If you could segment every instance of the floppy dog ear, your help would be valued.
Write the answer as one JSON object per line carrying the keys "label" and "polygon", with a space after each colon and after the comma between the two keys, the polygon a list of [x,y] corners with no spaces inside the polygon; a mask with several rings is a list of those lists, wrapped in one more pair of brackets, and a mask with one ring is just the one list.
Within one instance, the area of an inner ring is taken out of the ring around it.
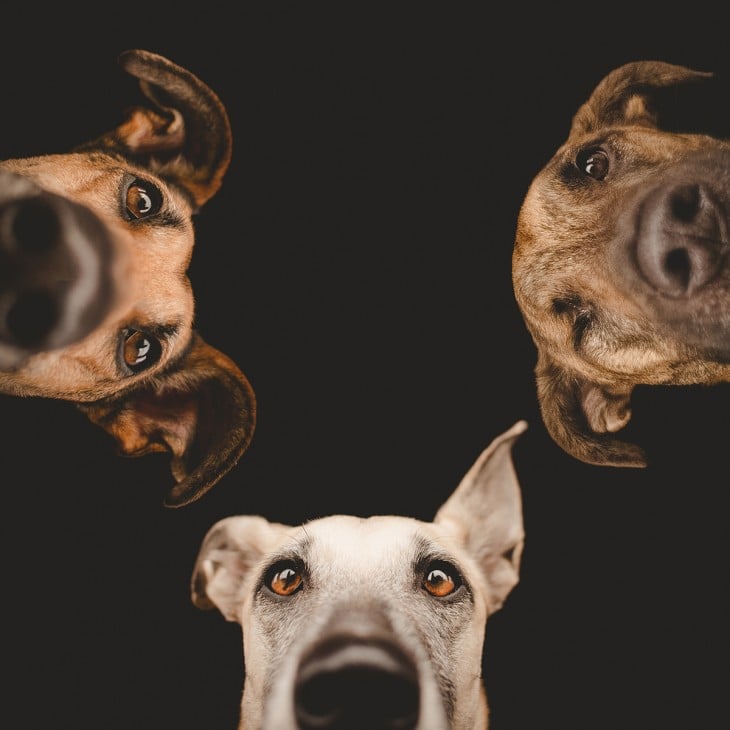
{"label": "floppy dog ear", "polygon": [[483,570],[490,588],[489,613],[500,608],[507,596],[519,580],[519,570],[524,541],[521,493],[511,456],[513,444],[527,428],[526,421],[518,421],[485,449],[449,498],[436,513],[434,523],[444,526],[459,539]]}
{"label": "floppy dog ear", "polygon": [[192,73],[161,56],[144,50],[127,50],[120,55],[119,62],[123,69],[138,79],[142,92],[152,104],[152,108],[136,107],[128,110],[126,121],[97,139],[79,146],[78,150],[102,149],[125,156],[165,177],[170,178],[189,192],[198,208],[207,202],[219,189],[230,162],[232,149],[232,136],[228,117],[223,105],[215,93]]}
{"label": "floppy dog ear", "polygon": [[632,388],[608,387],[584,378],[575,372],[564,370],[548,356],[540,353],[536,369],[537,395],[543,420],[549,435],[567,453],[580,460],[592,464],[631,467],[646,467],[646,459],[643,451],[640,447],[606,435],[624,428],[631,418],[630,399]]}
{"label": "floppy dog ear", "polygon": [[227,620],[241,622],[240,609],[243,602],[242,588],[248,574],[270,550],[274,548],[290,528],[285,525],[270,522],[260,516],[235,516],[219,520],[206,534],[198,554],[191,579],[191,599],[196,607],[207,610],[216,607]]}
{"label": "floppy dog ear", "polygon": [[633,124],[653,127],[657,127],[657,114],[655,103],[661,90],[694,83],[712,78],[713,73],[696,71],[682,66],[656,61],[640,61],[626,64],[610,72],[596,87],[589,98],[574,115],[569,136],[586,134],[610,125],[623,124]]}
{"label": "floppy dog ear", "polygon": [[197,500],[220,480],[237,462],[250,443],[256,423],[256,403],[253,389],[244,375],[228,357],[206,343],[197,333],[193,333],[191,345],[181,359],[170,369],[121,394],[90,404],[80,403],[76,405],[94,423],[102,427],[115,438],[122,454],[135,457],[154,452],[168,452],[172,453],[171,470],[177,483],[167,494],[165,506],[179,507]]}

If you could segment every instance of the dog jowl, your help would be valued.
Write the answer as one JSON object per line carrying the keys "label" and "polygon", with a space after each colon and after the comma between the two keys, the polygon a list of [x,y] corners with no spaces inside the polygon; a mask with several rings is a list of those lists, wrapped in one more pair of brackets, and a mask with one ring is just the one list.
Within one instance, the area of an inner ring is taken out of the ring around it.
{"label": "dog jowl", "polygon": [[191,72],[158,55],[142,50],[129,50],[119,57],[121,67],[138,80],[146,105],[130,108],[118,126],[69,152],[0,161],[0,392],[16,396],[36,396],[70,401],[114,437],[122,454],[136,456],[156,451],[170,452],[174,483],[165,499],[168,506],[178,507],[199,498],[233,467],[249,444],[255,426],[256,408],[254,393],[246,377],[226,355],[206,343],[193,326],[195,301],[187,272],[195,241],[193,218],[219,189],[231,158],[232,139],[228,116],[218,96]]}
{"label": "dog jowl", "polygon": [[399,516],[360,517],[341,515],[319,518],[296,527],[270,522],[259,516],[235,516],[222,519],[209,530],[201,546],[192,578],[192,602],[202,609],[217,608],[227,620],[241,624],[245,672],[239,727],[275,730],[485,730],[490,716],[481,672],[485,624],[517,584],[524,539],[521,494],[512,459],[512,447],[527,425],[520,420],[486,448],[430,523]]}
{"label": "dog jowl", "polygon": [[648,460],[641,446],[615,436],[631,419],[631,394],[637,385],[714,385],[730,381],[730,145],[711,120],[706,126],[693,102],[699,89],[712,89],[716,81],[712,74],[662,62],[644,61],[620,66],[605,77],[575,113],[567,139],[530,184],[519,214],[513,256],[513,282],[515,297],[537,349],[536,377],[538,398],[545,426],[556,443],[576,458],[593,464],[634,467],[646,466]]}

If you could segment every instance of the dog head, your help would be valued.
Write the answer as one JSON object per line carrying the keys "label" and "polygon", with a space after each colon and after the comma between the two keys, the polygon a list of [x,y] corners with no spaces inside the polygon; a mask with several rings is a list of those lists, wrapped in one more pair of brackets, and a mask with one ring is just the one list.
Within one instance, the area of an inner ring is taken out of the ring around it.
{"label": "dog head", "polygon": [[487,727],[488,715],[485,690],[480,676],[486,618],[500,608],[517,582],[524,538],[520,490],[511,457],[512,445],[527,426],[522,420],[491,443],[429,523],[398,516],[355,517],[339,515],[317,519],[295,528],[254,516],[225,517],[210,529],[201,547],[192,577],[192,601],[202,609],[218,608],[225,618],[242,626],[245,671],[240,727],[259,727],[268,730],[352,729],[469,730]]}
{"label": "dog head", "polygon": [[175,483],[165,500],[168,506],[182,506],[200,497],[233,466],[249,444],[255,425],[255,397],[247,378],[229,358],[206,343],[194,329],[194,295],[186,273],[194,245],[193,215],[219,190],[231,157],[231,134],[228,116],[218,97],[193,74],[162,57],[146,51],[132,49],[120,55],[120,66],[137,79],[149,105],[132,108],[119,126],[70,152],[0,162],[0,392],[20,396],[38,396],[71,401],[115,438],[122,453],[134,456],[156,451],[170,452]]}
{"label": "dog head", "polygon": [[[690,127],[690,115],[681,100],[712,80],[710,74],[667,63],[647,61],[626,64],[606,76],[574,115],[568,138],[532,181],[518,216],[513,261],[514,295],[538,351],[536,370],[538,400],[546,428],[557,444],[577,458],[593,464],[636,467],[647,465],[642,448],[612,436],[631,420],[631,394],[636,385],[680,385],[721,383],[730,379],[730,145],[718,135]],[[680,115],[684,126],[675,126]]]}

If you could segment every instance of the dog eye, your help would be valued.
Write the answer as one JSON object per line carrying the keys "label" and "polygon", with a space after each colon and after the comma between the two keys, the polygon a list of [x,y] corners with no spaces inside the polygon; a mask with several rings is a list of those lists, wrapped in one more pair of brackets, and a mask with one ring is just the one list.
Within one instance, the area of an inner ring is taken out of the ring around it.
{"label": "dog eye", "polygon": [[442,598],[452,594],[459,588],[462,582],[458,571],[452,566],[444,562],[438,561],[431,564],[426,571],[422,585],[425,590],[434,597]]}
{"label": "dog eye", "polygon": [[294,563],[288,561],[283,563],[279,563],[271,567],[267,572],[264,581],[265,585],[274,593],[281,596],[289,596],[299,590],[303,582],[302,574]]}
{"label": "dog eye", "polygon": [[127,212],[131,220],[145,218],[155,214],[160,210],[162,203],[162,195],[158,188],[150,182],[143,180],[139,178],[135,178],[127,189],[125,203]]}
{"label": "dog eye", "polygon": [[602,181],[607,175],[609,168],[609,159],[607,153],[603,150],[599,148],[589,148],[579,152],[576,159],[576,167],[587,175],[598,181]]}
{"label": "dog eye", "polygon": [[134,373],[140,372],[155,364],[160,358],[162,350],[161,344],[158,339],[138,330],[127,330],[124,337],[122,351],[122,359],[127,368]]}

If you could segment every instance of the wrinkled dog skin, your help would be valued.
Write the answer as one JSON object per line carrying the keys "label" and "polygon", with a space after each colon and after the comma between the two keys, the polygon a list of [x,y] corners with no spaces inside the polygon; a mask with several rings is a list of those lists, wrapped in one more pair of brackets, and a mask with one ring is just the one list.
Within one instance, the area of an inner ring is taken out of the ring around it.
{"label": "wrinkled dog skin", "polygon": [[[556,443],[575,458],[598,465],[641,467],[648,463],[643,448],[612,436],[630,422],[632,390],[638,385],[711,385],[730,381],[730,144],[712,131],[670,127],[669,101],[682,109],[683,95],[710,87],[712,74],[661,62],[648,61],[625,64],[608,74],[574,115],[568,138],[530,184],[518,218],[513,256],[513,282],[515,297],[538,352],[536,368],[537,394],[545,426]],[[684,119],[695,109],[683,106]]]}
{"label": "wrinkled dog skin", "polygon": [[70,401],[113,437],[123,455],[138,456],[151,452],[169,452],[175,484],[167,495],[165,505],[178,508],[199,498],[233,467],[250,443],[256,420],[255,396],[247,378],[228,357],[206,343],[193,328],[194,298],[187,272],[194,245],[193,217],[219,189],[231,158],[231,132],[227,114],[216,94],[191,73],[163,57],[143,50],[128,50],[119,57],[120,67],[137,79],[148,105],[129,109],[122,124],[67,153],[0,161],[0,392],[16,396],[37,396]]}
{"label": "wrinkled dog skin", "polygon": [[488,707],[481,672],[485,624],[517,584],[524,540],[521,495],[511,456],[513,444],[527,426],[520,420],[484,451],[430,523],[399,516],[328,516],[294,527],[270,522],[259,516],[235,516],[222,519],[207,531],[192,576],[192,600],[202,609],[217,608],[225,618],[242,626],[245,672],[239,728],[274,730],[345,729],[476,730],[488,727]]}

